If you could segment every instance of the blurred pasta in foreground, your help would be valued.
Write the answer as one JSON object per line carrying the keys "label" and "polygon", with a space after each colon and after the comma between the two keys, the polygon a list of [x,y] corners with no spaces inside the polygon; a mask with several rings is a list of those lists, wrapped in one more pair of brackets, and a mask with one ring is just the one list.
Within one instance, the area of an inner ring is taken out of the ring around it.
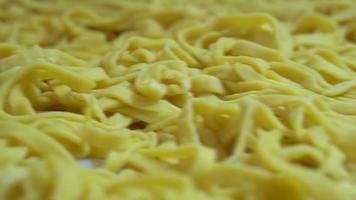
{"label": "blurred pasta in foreground", "polygon": [[65,200],[137,199],[246,200],[356,200],[356,1],[338,0],[331,1],[235,0],[59,0],[55,1],[25,0],[0,0],[0,199],[42,199]]}

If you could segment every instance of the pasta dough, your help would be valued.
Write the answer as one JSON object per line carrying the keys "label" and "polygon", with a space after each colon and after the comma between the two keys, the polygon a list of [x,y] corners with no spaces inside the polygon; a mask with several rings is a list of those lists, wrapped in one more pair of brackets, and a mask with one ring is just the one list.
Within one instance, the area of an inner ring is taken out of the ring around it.
{"label": "pasta dough", "polygon": [[61,0],[48,1],[29,0],[0,0],[0,199],[52,199],[56,200],[87,199],[155,199],[273,200],[278,199],[301,200],[356,200],[356,0],[325,1],[239,0]]}

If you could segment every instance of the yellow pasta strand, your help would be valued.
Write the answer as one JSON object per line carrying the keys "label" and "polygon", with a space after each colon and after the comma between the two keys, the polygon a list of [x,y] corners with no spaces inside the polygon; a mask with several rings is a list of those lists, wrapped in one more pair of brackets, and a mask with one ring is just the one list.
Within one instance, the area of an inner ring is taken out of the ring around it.
{"label": "yellow pasta strand", "polygon": [[51,199],[58,200],[144,199],[151,200],[165,199],[264,200],[286,199],[295,200],[356,200],[356,0],[299,0],[295,1],[271,0],[99,0],[0,0],[0,199],[23,200]]}

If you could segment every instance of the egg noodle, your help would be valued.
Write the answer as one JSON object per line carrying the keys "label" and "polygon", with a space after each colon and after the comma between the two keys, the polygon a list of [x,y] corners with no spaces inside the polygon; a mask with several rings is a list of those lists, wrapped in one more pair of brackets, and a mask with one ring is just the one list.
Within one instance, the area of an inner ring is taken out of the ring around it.
{"label": "egg noodle", "polygon": [[232,200],[356,200],[356,1],[338,0],[333,1],[231,0],[59,0],[55,1],[25,0],[0,0],[0,199],[46,199],[61,200],[84,199],[92,200],[111,199],[129,200],[133,199]]}

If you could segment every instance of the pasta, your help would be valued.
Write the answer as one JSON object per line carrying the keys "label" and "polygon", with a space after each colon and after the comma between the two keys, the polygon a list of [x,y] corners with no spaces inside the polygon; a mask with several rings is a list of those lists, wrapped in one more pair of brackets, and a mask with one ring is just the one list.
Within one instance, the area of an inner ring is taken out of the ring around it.
{"label": "pasta", "polygon": [[309,1],[255,0],[136,0],[132,1],[114,0],[60,0],[50,1],[28,0],[0,0],[0,199],[52,199],[56,200],[87,199],[164,199],[271,200],[278,199],[301,200],[352,200],[356,198],[356,0]]}

